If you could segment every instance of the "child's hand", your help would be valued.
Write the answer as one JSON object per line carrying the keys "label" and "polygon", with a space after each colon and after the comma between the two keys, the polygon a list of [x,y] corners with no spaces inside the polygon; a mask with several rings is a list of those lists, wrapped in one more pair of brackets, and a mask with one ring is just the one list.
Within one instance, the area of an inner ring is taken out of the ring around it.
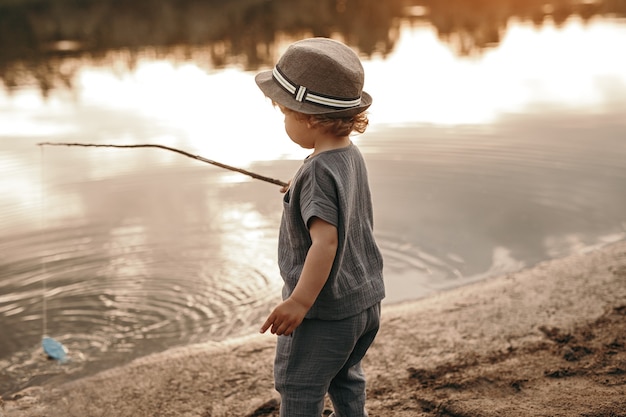
{"label": "child's hand", "polygon": [[290,298],[288,298],[274,309],[263,325],[260,331],[261,333],[265,333],[271,326],[271,334],[290,336],[301,323],[308,310],[305,306]]}
{"label": "child's hand", "polygon": [[291,182],[291,180],[289,180],[286,186],[282,186],[279,190],[283,194],[287,192],[290,186]]}

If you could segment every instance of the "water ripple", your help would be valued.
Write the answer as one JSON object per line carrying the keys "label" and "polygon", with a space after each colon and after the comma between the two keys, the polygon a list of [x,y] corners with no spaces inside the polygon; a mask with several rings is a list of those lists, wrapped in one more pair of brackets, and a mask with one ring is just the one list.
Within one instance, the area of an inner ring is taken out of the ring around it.
{"label": "water ripple", "polygon": [[[49,229],[42,233],[28,233],[0,242],[0,246],[10,251],[1,267],[0,294],[0,325],[2,334],[11,334],[0,341],[0,351],[13,353],[5,366],[0,367],[0,391],[24,385],[33,374],[46,373],[49,365],[36,354],[46,319],[46,332],[68,346],[72,363],[61,372],[73,374],[100,368],[165,348],[172,345],[222,339],[243,334],[258,326],[260,319],[277,299],[280,283],[268,275],[278,275],[271,269],[263,270],[242,260],[234,264],[227,259],[218,259],[209,252],[217,246],[215,241],[207,242],[203,234],[187,234],[184,240],[195,242],[193,248],[184,245],[179,248],[162,243],[146,243],[145,229],[137,224],[108,234],[105,226]],[[257,245],[274,246],[275,233],[268,233]],[[104,238],[124,236],[131,245],[122,246]],[[244,241],[240,245],[252,244]]]}

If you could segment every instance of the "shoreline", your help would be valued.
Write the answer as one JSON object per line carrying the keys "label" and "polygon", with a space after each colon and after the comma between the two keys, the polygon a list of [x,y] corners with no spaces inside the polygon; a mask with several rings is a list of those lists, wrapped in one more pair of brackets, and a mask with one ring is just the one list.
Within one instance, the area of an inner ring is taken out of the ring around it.
{"label": "shoreline", "polygon": [[[437,293],[422,299],[384,306],[381,332],[363,362],[368,380],[368,410],[371,416],[590,416],[626,416],[626,241],[620,241],[586,253],[540,263],[534,267]],[[0,417],[115,416],[195,416],[199,417],[240,416],[277,416],[278,396],[273,387],[272,365],[275,341],[271,335],[254,335],[218,344],[189,346],[139,359],[127,365],[55,387],[45,385],[24,390],[0,406]]]}

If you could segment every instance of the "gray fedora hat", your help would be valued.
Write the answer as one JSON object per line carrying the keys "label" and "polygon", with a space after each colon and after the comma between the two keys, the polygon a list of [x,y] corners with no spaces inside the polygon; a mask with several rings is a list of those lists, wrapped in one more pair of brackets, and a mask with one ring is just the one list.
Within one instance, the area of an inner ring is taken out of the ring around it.
{"label": "gray fedora hat", "polygon": [[257,74],[255,81],[264,94],[278,104],[295,111],[306,114],[327,115],[333,117],[346,117],[358,114],[366,110],[372,104],[372,97],[362,90],[364,82],[364,70],[356,53],[343,43],[327,38],[311,38],[296,42],[289,46],[273,69]]}

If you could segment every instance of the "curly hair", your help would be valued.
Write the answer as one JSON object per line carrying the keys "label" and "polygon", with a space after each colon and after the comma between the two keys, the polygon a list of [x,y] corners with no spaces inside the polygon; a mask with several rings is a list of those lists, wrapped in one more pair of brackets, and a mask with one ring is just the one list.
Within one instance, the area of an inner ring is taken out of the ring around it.
{"label": "curly hair", "polygon": [[332,115],[314,115],[306,114],[294,111],[276,103],[272,103],[276,106],[284,113],[295,113],[298,120],[306,121],[314,128],[320,129],[326,133],[339,137],[347,136],[354,132],[361,133],[365,132],[369,124],[369,120],[366,113],[363,112],[353,116],[341,117],[332,117]]}
{"label": "curly hair", "polygon": [[347,136],[354,132],[360,133],[364,133],[369,123],[369,120],[365,112],[353,116],[343,117],[332,117],[325,115],[307,115],[310,124],[315,128],[319,128],[328,133],[340,137]]}

